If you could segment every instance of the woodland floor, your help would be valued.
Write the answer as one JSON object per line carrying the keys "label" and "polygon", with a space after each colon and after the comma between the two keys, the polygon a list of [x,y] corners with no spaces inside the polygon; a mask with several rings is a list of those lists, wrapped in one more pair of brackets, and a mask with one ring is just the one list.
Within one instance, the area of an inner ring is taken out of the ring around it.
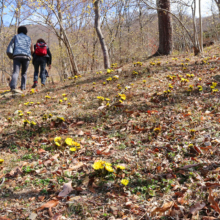
{"label": "woodland floor", "polygon": [[[28,89],[24,97],[4,98],[0,99],[0,158],[5,160],[0,166],[0,219],[61,219],[104,220],[125,219],[129,220],[160,219],[201,219],[205,220],[220,219],[220,210],[219,206],[220,196],[220,102],[219,82],[220,49],[219,45],[205,49],[204,57],[195,57],[189,54],[165,57],[159,57],[143,62],[143,66],[134,67],[133,63],[122,67],[122,72],[117,74],[117,67],[113,73],[97,73],[67,80],[61,83],[48,85],[44,88],[35,89],[33,95]],[[114,170],[107,171],[105,167],[100,170],[94,170],[92,165],[99,160],[109,162]],[[70,151],[70,147],[64,142],[67,137],[80,144],[75,152]],[[58,147],[54,141],[54,137],[61,137],[61,141],[58,140]],[[116,75],[120,78],[107,81],[105,80]],[[130,182],[125,186],[121,182],[124,178]],[[117,169],[117,165],[125,166],[124,170]],[[26,119],[34,124],[23,123]],[[103,101],[98,96],[108,99]],[[63,100],[66,93],[67,101]]]}

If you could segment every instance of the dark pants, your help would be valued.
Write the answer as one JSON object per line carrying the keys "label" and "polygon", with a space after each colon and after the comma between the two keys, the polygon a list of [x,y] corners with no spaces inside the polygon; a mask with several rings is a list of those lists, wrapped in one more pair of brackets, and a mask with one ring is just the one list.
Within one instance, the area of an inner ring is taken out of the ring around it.
{"label": "dark pants", "polygon": [[34,62],[34,83],[35,83],[38,81],[39,69],[40,66],[40,73],[41,83],[45,85],[46,79],[46,70],[45,72],[47,62],[47,58],[45,57],[37,57]]}
{"label": "dark pants", "polygon": [[14,58],[13,61],[13,73],[12,78],[10,82],[10,84],[9,84],[11,89],[16,89],[17,82],[20,70],[20,67],[22,67],[21,82],[21,88],[22,90],[26,89],[27,72],[27,71],[29,64],[30,61],[28,59],[24,58]]}

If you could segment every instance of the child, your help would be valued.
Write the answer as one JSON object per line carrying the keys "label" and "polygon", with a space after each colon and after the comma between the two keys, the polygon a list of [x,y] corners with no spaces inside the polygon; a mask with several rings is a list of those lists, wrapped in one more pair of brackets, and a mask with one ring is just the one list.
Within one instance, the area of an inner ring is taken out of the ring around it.
{"label": "child", "polygon": [[36,45],[34,45],[33,61],[34,69],[34,83],[32,87],[32,88],[36,88],[38,83],[39,68],[40,66],[40,73],[41,83],[44,87],[46,80],[46,66],[47,64],[50,70],[51,68],[52,56],[48,46],[47,45],[45,41],[41,38],[39,40],[38,38]]}

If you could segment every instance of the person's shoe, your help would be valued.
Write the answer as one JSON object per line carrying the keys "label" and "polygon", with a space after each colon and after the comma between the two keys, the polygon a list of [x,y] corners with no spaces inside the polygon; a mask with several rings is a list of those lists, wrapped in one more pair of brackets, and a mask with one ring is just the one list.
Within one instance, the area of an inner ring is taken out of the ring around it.
{"label": "person's shoe", "polygon": [[36,88],[37,87],[37,83],[34,83],[32,87],[32,88]]}

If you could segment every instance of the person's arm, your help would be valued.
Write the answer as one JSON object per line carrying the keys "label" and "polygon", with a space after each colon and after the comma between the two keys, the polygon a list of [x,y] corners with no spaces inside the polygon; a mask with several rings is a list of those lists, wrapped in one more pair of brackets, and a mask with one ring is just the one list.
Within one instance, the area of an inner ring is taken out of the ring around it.
{"label": "person's arm", "polygon": [[34,47],[32,43],[31,44],[31,48],[30,46],[31,52],[32,56],[34,52]]}
{"label": "person's arm", "polygon": [[48,61],[48,65],[49,69],[51,69],[52,59],[52,55],[50,51],[49,46],[47,49],[47,53],[49,57]]}

